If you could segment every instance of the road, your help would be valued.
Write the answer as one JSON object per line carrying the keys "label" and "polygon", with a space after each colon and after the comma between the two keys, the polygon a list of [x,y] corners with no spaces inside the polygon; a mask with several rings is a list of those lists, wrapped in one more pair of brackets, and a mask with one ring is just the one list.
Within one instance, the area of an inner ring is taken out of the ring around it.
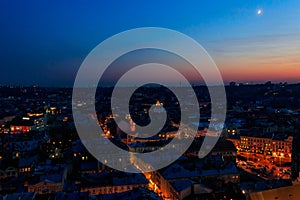
{"label": "road", "polygon": [[237,166],[248,172],[256,175],[266,180],[270,180],[278,178],[285,179],[290,179],[291,172],[291,168],[289,167],[284,167],[279,164],[279,166],[276,166],[272,160],[268,157],[264,155],[260,154],[256,154],[247,152],[238,152],[238,156],[239,155],[247,159],[247,161],[242,161],[238,159],[237,160]]}

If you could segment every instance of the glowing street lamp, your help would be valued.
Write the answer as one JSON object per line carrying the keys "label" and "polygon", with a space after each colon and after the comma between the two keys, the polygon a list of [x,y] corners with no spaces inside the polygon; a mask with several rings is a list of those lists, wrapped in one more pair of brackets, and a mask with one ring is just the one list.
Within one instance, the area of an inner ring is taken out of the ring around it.
{"label": "glowing street lamp", "polygon": [[281,160],[284,154],[282,153],[280,153],[280,158],[279,156],[280,160],[280,168],[281,166]]}

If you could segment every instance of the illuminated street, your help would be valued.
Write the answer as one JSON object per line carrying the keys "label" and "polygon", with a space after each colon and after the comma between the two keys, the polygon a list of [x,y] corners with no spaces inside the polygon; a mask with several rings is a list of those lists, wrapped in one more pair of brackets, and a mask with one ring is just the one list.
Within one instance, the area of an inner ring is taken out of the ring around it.
{"label": "illuminated street", "polygon": [[279,161],[279,165],[275,165],[276,160],[274,161],[271,160],[265,156],[260,154],[256,154],[248,152],[238,152],[238,155],[243,157],[247,159],[247,161],[243,161],[239,159],[237,159],[237,166],[241,168],[249,173],[254,174],[264,179],[269,180],[275,179],[277,178],[286,179],[290,179],[291,173],[291,168],[289,167],[283,166],[283,163],[284,163],[289,161],[290,163],[291,161],[292,160],[287,158],[283,160],[283,159]]}

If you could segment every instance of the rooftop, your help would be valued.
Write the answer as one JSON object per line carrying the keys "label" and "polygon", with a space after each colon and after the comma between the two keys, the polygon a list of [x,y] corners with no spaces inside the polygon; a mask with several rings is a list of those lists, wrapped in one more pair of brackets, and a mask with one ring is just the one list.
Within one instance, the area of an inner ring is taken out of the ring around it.
{"label": "rooftop", "polygon": [[171,184],[176,191],[179,192],[180,192],[186,189],[191,187],[194,184],[193,181],[189,180],[178,180],[180,181],[175,181],[171,182]]}
{"label": "rooftop", "polygon": [[292,186],[285,187],[269,190],[268,190],[260,192],[251,193],[250,196],[250,200],[259,200],[263,199],[267,200],[280,199],[298,199],[300,196],[300,185],[296,185]]}

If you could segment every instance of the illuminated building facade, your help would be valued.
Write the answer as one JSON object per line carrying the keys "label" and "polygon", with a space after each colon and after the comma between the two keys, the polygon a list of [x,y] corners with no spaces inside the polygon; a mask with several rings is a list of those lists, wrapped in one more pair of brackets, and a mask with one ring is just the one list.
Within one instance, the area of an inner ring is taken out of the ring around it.
{"label": "illuminated building facade", "polygon": [[14,118],[11,122],[10,127],[10,133],[13,134],[27,133],[34,130],[40,131],[44,130],[45,124],[44,115],[38,116],[29,115],[32,117],[21,117],[23,118],[18,117]]}
{"label": "illuminated building facade", "polygon": [[292,150],[293,137],[291,136],[285,139],[281,140],[280,140],[269,138],[254,137],[248,136],[240,136],[240,142],[238,148],[241,151],[245,151],[253,153],[264,154],[264,155],[278,157],[276,156],[291,158]]}

